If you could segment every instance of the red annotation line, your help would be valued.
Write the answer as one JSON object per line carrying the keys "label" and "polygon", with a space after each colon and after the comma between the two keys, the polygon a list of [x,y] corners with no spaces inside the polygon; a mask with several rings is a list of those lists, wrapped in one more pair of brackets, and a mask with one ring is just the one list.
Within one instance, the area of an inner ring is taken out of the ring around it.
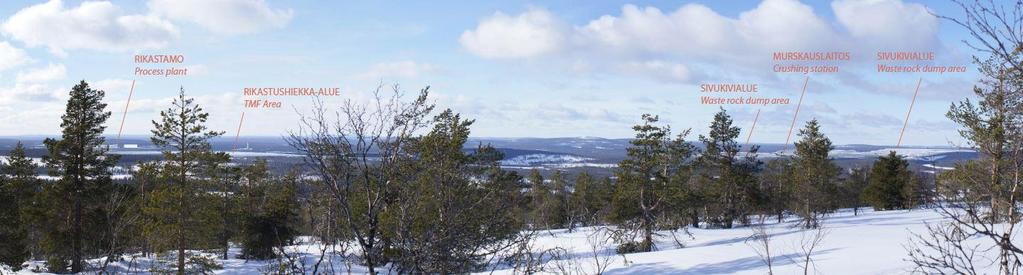
{"label": "red annotation line", "polygon": [[752,125],[750,128],[749,132],[745,145],[747,148],[747,150],[749,150],[748,147],[754,130],[758,120],[759,119],[760,109],[758,109],[756,114]]}
{"label": "red annotation line", "polygon": [[805,95],[806,90],[809,78],[809,76],[806,76],[802,90],[802,92],[795,111],[785,143],[782,151],[785,151],[791,139],[791,135],[795,125],[803,99]]}
{"label": "red annotation line", "polygon": [[128,110],[133,94],[135,84],[135,80],[133,80],[131,86],[129,96],[125,106],[124,111],[122,115],[122,118],[117,137],[117,142],[120,143],[121,138],[124,124],[125,120]]}
{"label": "red annotation line", "polygon": [[244,110],[241,115],[241,116],[238,127],[236,132],[236,136],[234,142],[232,146],[232,150],[236,150],[237,149],[237,145],[239,138],[240,134],[240,130],[241,130],[245,115],[245,114]]}
{"label": "red annotation line", "polygon": [[922,83],[922,76],[919,80],[910,105],[905,118],[904,124],[900,133],[898,141],[896,147],[900,147],[903,139],[904,133],[908,125],[908,121],[910,117],[912,111],[915,104],[915,100],[917,97],[921,83]]}

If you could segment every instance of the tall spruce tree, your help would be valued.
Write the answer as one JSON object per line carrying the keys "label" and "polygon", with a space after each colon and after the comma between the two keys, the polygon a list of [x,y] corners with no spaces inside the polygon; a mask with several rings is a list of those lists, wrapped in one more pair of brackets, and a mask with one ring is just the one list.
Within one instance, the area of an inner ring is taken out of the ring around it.
{"label": "tall spruce tree", "polygon": [[[62,134],[60,140],[49,138],[44,141],[48,154],[42,158],[49,169],[50,174],[60,178],[53,189],[55,201],[51,201],[52,214],[57,215],[49,219],[68,221],[48,228],[49,252],[53,263],[61,262],[64,257],[70,261],[70,272],[83,272],[87,241],[97,239],[87,236],[88,232],[102,232],[88,228],[103,221],[100,206],[110,190],[111,182],[109,168],[116,164],[118,157],[114,155],[107,155],[108,148],[104,146],[104,138],[102,134],[106,127],[104,125],[111,113],[104,110],[108,104],[103,103],[105,91],[93,89],[83,80],[71,89],[61,124]],[[66,240],[70,245],[59,243]],[[64,267],[53,267],[58,270]]]}
{"label": "tall spruce tree", "polygon": [[791,191],[790,209],[802,219],[802,225],[806,228],[816,228],[819,224],[819,216],[831,212],[836,208],[834,195],[837,190],[836,182],[840,172],[839,168],[828,154],[833,148],[831,141],[820,130],[820,126],[816,119],[812,119],[799,133],[801,139],[794,144],[796,149],[791,174],[793,178]]}
{"label": "tall spruce tree", "polygon": [[869,183],[866,187],[863,193],[864,201],[872,205],[875,210],[883,210],[902,209],[909,206],[909,197],[913,194],[907,193],[908,187],[911,183],[912,174],[909,169],[909,163],[903,156],[899,155],[893,150],[888,155],[879,157],[877,161],[873,164],[869,178]]}
{"label": "tall spruce tree", "polygon": [[174,99],[172,107],[161,112],[161,121],[153,121],[151,143],[164,149],[162,154],[166,162],[163,167],[163,173],[168,183],[151,196],[146,208],[150,216],[159,217],[149,227],[149,231],[169,243],[164,246],[177,249],[177,274],[186,274],[186,250],[209,235],[207,224],[215,224],[203,209],[202,184],[193,175],[201,173],[203,160],[214,156],[210,142],[212,138],[222,135],[224,132],[208,130],[205,124],[209,115],[191,98],[186,97],[184,89],[181,88],[178,97]]}

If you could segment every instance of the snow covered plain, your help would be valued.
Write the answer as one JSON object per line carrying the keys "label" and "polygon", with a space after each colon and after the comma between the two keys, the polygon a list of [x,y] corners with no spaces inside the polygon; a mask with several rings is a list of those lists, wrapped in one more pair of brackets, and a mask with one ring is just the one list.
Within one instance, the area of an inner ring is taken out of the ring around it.
{"label": "snow covered plain", "polygon": [[[552,260],[551,253],[543,256],[544,273],[559,274],[567,270],[572,274],[593,274],[597,260],[607,264],[603,274],[767,274],[767,268],[748,240],[754,232],[750,227],[727,229],[689,229],[690,234],[662,232],[656,238],[657,250],[652,252],[618,255],[614,253],[615,244],[596,241],[606,231],[599,227],[584,227],[573,231],[557,230],[537,232],[532,248],[535,252],[558,247],[560,260]],[[811,274],[905,274],[912,270],[912,264],[906,261],[907,253],[904,246],[910,242],[911,232],[924,233],[926,223],[942,222],[942,217],[930,209],[891,211],[877,211],[863,210],[856,216],[847,208],[824,219],[826,236],[812,255]],[[774,274],[802,274],[802,242],[811,238],[814,232],[796,227],[793,219],[780,223],[769,221],[765,231],[771,236],[771,253],[774,257]],[[223,266],[216,274],[259,274],[273,267],[273,261],[247,261],[233,258],[225,261],[216,260]],[[310,270],[320,257],[322,246],[302,237],[299,244],[286,249]],[[344,256],[338,256],[326,257],[320,267],[320,271],[331,269],[337,274],[364,273],[366,269],[346,261]],[[129,256],[123,261],[112,263],[112,270],[117,273],[127,273],[129,265],[145,268],[153,259],[136,258],[133,264]],[[490,269],[479,274],[512,274],[516,271],[510,265],[494,263]],[[30,269],[41,268],[42,262],[32,262]],[[676,236],[685,246],[680,248],[675,241]],[[35,274],[29,270],[22,270],[17,274]],[[236,248],[231,250],[232,257],[240,251]],[[9,269],[3,268],[0,273],[8,273]]]}

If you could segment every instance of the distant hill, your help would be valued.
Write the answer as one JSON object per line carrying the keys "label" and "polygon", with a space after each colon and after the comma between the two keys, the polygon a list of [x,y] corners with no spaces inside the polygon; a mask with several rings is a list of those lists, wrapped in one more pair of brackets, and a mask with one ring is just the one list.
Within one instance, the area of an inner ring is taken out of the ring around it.
{"label": "distant hill", "polygon": [[[537,138],[481,138],[470,138],[465,150],[471,151],[481,144],[488,144],[496,148],[504,154],[503,167],[513,169],[573,170],[586,169],[606,174],[624,158],[630,139],[614,139],[593,137]],[[845,145],[836,145],[831,154],[838,164],[844,167],[866,166],[879,156],[884,155],[893,150],[908,157],[914,168],[922,170],[946,169],[960,162],[977,157],[977,153],[970,150],[944,146],[906,146],[900,147],[880,145],[849,144]],[[284,137],[240,137],[236,143],[234,137],[222,137],[212,140],[214,150],[231,152],[237,162],[248,162],[257,158],[265,158],[278,165],[283,170],[302,163],[301,155],[286,143]],[[160,158],[157,148],[152,145],[147,136],[124,136],[119,140],[115,137],[107,137],[107,142],[112,148],[113,153],[122,154],[121,164],[132,164],[139,161],[155,160]],[[40,157],[46,153],[43,143],[46,136],[17,136],[13,137],[0,137],[0,155],[4,155],[19,141],[25,143],[29,157]],[[773,158],[791,156],[793,147],[780,144],[755,144],[760,146],[758,156],[764,160]]]}

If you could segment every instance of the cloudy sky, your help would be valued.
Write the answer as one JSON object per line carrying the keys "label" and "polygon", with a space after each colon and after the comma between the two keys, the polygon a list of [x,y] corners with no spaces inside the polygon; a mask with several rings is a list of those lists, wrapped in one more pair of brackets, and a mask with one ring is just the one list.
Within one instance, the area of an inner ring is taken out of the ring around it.
{"label": "cloudy sky", "polygon": [[[874,0],[801,1],[791,0],[739,1],[589,1],[584,5],[574,1],[284,1],[237,0],[51,1],[2,1],[0,11],[0,135],[56,134],[68,89],[82,79],[106,91],[112,117],[107,133],[116,135],[132,81],[136,81],[134,95],[124,123],[124,134],[144,134],[181,86],[211,113],[211,128],[235,133],[242,111],[246,112],[241,135],[279,136],[294,128],[298,112],[309,110],[310,98],[287,98],[280,110],[247,110],[242,107],[243,87],[339,87],[343,96],[326,101],[329,106],[345,98],[364,99],[379,83],[396,84],[411,93],[429,84],[437,104],[476,119],[472,135],[482,137],[628,137],[642,113],[657,114],[675,129],[692,128],[695,134],[703,133],[718,106],[700,104],[699,83],[759,83],[761,97],[792,97],[793,105],[765,106],[725,106],[745,135],[759,109],[761,113],[752,142],[783,143],[806,75],[773,73],[771,53],[778,51],[848,51],[853,60],[841,63],[840,74],[810,74],[807,92],[796,125],[816,117],[836,144],[896,144],[917,80],[923,80],[903,143],[914,145],[946,145],[959,142],[954,126],[943,116],[951,102],[967,97],[978,76],[970,62],[973,52],[963,45],[964,31],[933,14],[959,16],[957,8],[942,1]],[[969,73],[939,75],[922,73],[878,74],[873,56],[876,51],[934,51],[936,65],[968,65]],[[184,54],[188,77],[135,77],[134,54]]]}

